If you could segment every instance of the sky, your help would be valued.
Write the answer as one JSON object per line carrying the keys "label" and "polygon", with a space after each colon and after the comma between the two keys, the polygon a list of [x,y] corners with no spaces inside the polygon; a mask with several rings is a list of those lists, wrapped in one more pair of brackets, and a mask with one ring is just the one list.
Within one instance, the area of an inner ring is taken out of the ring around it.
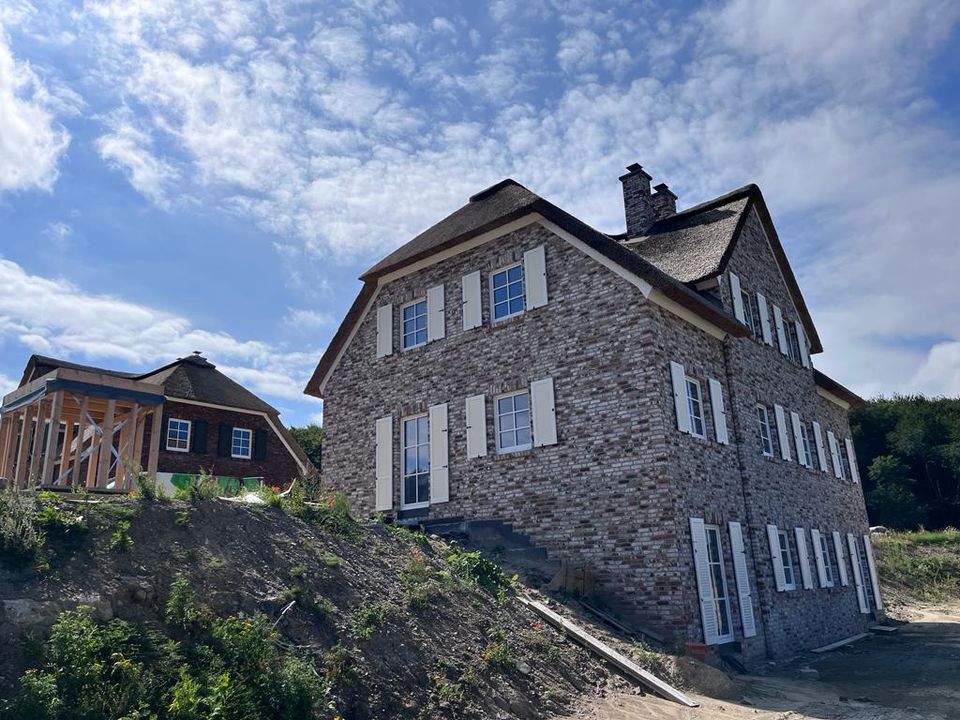
{"label": "sky", "polygon": [[322,404],[301,390],[361,285],[357,277],[377,260],[500,179],[511,177],[602,231],[621,232],[624,226],[619,176],[634,161],[678,194],[681,209],[754,181],[760,185],[825,347],[814,365],[865,396],[912,392],[960,396],[960,232],[960,4],[952,0],[728,0],[701,4],[549,0],[326,2],[303,0],[0,0],[0,394],[15,388],[30,352],[119,369],[146,370],[196,350],[280,409],[287,425],[321,420]]}

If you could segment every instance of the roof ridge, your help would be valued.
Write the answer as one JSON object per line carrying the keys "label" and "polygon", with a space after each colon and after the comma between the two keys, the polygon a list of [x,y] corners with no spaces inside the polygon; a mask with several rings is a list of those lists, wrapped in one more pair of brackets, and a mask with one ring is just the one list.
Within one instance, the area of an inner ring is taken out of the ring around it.
{"label": "roof ridge", "polygon": [[494,194],[505,187],[512,185],[519,187],[530,192],[526,187],[512,178],[508,177],[472,195],[468,198],[468,202],[476,202]]}
{"label": "roof ridge", "polygon": [[[750,196],[759,191],[759,187],[754,183],[750,183],[712,199],[684,209],[662,219],[657,221],[651,228],[652,229],[661,223],[666,223],[680,217],[692,214],[723,205],[727,204],[741,196]],[[639,235],[638,237],[644,237],[647,235]]]}

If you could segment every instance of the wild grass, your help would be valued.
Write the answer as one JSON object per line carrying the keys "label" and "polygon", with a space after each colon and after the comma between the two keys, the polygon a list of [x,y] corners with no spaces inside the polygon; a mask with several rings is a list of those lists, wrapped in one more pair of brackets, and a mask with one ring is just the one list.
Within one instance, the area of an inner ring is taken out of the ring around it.
{"label": "wild grass", "polygon": [[913,532],[898,532],[875,536],[873,540],[879,576],[884,584],[909,597],[924,601],[940,601],[960,597],[960,530],[949,528],[941,531],[920,530]]}

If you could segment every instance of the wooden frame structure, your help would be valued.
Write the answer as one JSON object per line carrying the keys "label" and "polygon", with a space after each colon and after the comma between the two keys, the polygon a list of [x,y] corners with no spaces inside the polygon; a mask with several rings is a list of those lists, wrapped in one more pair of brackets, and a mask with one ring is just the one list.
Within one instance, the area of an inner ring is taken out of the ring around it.
{"label": "wooden frame structure", "polygon": [[156,477],[162,424],[163,392],[161,386],[102,373],[63,368],[58,368],[6,395],[0,408],[0,483],[19,488],[75,488],[83,486],[89,489],[125,492],[131,489],[134,479],[130,471],[141,464],[147,418],[151,418],[146,470],[151,477]]}

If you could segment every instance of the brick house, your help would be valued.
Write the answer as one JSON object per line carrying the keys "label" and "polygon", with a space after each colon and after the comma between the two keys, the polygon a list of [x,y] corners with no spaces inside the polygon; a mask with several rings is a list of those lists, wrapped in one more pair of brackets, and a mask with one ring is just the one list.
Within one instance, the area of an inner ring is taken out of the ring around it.
{"label": "brick house", "polygon": [[634,164],[622,178],[627,230],[621,235],[602,234],[511,180],[499,182],[388,256],[361,276],[365,283],[305,390],[324,399],[324,481],[345,490],[359,513],[385,512],[430,523],[454,519],[505,520],[555,558],[587,564],[609,603],[626,616],[682,642],[702,642],[747,663],[821,646],[864,631],[881,609],[864,501],[846,412],[861,399],[812,367],[811,356],[823,348],[759,188],[753,184],[679,213],[667,185],[650,186],[651,176]]}
{"label": "brick house", "polygon": [[[114,398],[114,409],[106,425],[116,427],[112,456],[104,462],[104,471],[98,479],[99,451],[93,446],[97,433],[87,424],[88,451],[78,453],[77,474],[88,487],[117,487],[130,484],[119,458],[136,458],[143,469],[150,467],[150,443],[141,441],[136,452],[132,422],[126,423],[120,407],[126,399],[139,403],[138,436],[152,438],[154,413],[143,416],[145,388],[155,393],[161,421],[154,456],[157,478],[169,492],[203,469],[218,477],[223,487],[258,487],[261,480],[267,485],[284,486],[295,478],[315,473],[313,466],[282,422],[276,409],[218,370],[215,365],[196,353],[146,373],[129,373],[95,368],[37,355],[30,356],[20,383],[21,390],[64,372],[82,373],[86,383],[74,383],[61,392],[74,392],[73,402],[61,400],[60,417],[66,418],[65,410],[86,397],[88,403]],[[58,444],[52,456],[68,458],[72,452],[58,449],[75,444],[73,420],[65,422],[69,430],[58,433]],[[52,486],[56,477],[66,476],[68,462],[62,462],[60,471],[49,475]],[[131,430],[127,444],[122,426]],[[103,428],[102,416],[91,422]],[[45,433],[42,441],[49,445]]]}

